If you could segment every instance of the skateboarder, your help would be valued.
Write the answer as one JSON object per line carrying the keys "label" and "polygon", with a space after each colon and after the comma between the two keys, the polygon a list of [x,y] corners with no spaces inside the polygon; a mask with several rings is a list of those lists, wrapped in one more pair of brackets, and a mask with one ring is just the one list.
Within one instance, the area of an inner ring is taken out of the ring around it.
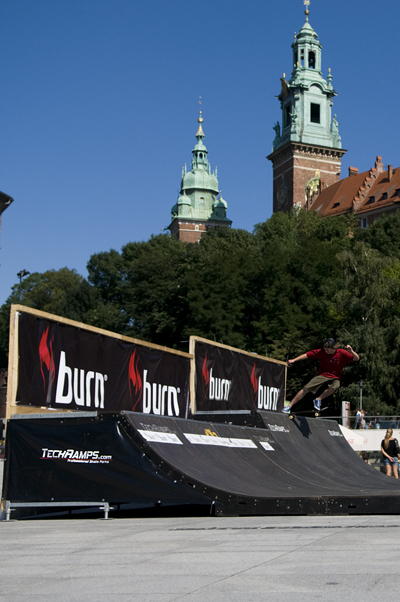
{"label": "skateboarder", "polygon": [[317,375],[308,382],[294,397],[289,406],[285,406],[282,411],[287,414],[290,414],[291,408],[309,392],[316,394],[318,390],[322,385],[327,384],[327,388],[323,392],[323,393],[314,399],[314,407],[316,411],[321,411],[321,401],[334,393],[340,386],[340,381],[343,369],[345,365],[353,361],[358,361],[359,357],[357,353],[353,351],[352,347],[348,345],[343,349],[339,349],[339,345],[335,342],[333,338],[326,338],[321,349],[309,351],[287,362],[289,366],[298,361],[309,359],[315,359],[320,361],[320,363]]}

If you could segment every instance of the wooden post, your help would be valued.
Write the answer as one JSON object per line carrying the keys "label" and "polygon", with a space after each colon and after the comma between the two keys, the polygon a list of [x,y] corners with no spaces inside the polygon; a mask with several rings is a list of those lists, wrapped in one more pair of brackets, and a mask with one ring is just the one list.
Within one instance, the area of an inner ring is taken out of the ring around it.
{"label": "wooden post", "polygon": [[10,418],[13,412],[13,409],[16,404],[16,400],[18,380],[18,364],[19,356],[18,343],[19,321],[19,313],[17,310],[17,306],[12,305],[10,315],[10,324],[9,347],[8,370],[7,395],[6,408],[6,430],[7,428],[7,422]]}
{"label": "wooden post", "polygon": [[195,352],[195,343],[196,337],[190,335],[189,342],[189,353],[192,357],[191,361],[190,380],[190,401],[192,416],[196,411],[196,375]]}

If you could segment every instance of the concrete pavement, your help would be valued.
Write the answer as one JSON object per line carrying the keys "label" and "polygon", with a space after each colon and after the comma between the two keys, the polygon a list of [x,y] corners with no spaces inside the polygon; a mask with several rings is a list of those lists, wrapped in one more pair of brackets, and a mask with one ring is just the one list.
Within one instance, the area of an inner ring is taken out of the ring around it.
{"label": "concrete pavement", "polygon": [[397,595],[398,586],[398,559],[400,555],[400,516],[328,517],[261,517],[231,518],[197,517],[192,518],[90,519],[25,520],[0,523],[1,558],[0,563],[0,602],[218,602],[308,601],[315,599],[338,602],[345,598],[354,602],[375,601],[383,596]]}

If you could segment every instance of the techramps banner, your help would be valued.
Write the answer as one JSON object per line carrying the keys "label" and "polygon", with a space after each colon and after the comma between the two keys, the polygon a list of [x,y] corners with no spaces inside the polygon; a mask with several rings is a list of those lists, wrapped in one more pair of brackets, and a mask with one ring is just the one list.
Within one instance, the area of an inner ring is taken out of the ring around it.
{"label": "techramps banner", "polygon": [[[127,504],[131,508],[157,508],[187,505],[204,506],[204,512],[224,516],[247,515],[354,514],[400,514],[400,493],[398,482],[380,473],[360,459],[347,443],[335,421],[295,417],[294,421],[274,412],[247,412],[247,426],[206,421],[171,418],[133,412],[107,413],[89,413],[31,417],[15,416],[9,422],[6,444],[3,500],[14,502],[78,502],[102,500],[114,504]],[[233,414],[219,419],[235,423]]]}

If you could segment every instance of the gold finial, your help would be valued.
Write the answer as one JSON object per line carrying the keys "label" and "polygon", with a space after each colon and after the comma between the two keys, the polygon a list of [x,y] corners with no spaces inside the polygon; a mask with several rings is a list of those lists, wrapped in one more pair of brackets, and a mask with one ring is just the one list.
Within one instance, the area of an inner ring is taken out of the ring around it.
{"label": "gold finial", "polygon": [[203,120],[202,116],[202,112],[200,109],[199,114],[198,120],[199,125],[197,133],[196,132],[196,137],[201,136],[199,137],[204,137],[204,133],[202,127]]}
{"label": "gold finial", "polygon": [[303,2],[306,7],[305,13],[307,17],[309,14],[309,10],[308,8],[310,4],[310,0],[303,0]]}
{"label": "gold finial", "polygon": [[[198,122],[200,125],[203,121],[202,115],[202,111],[200,109],[199,114]],[[201,98],[202,98],[200,95],[199,100],[199,104],[202,105],[202,101]],[[201,124],[200,127],[201,129]]]}
{"label": "gold finial", "polygon": [[283,73],[283,79],[285,79],[285,73]]}

